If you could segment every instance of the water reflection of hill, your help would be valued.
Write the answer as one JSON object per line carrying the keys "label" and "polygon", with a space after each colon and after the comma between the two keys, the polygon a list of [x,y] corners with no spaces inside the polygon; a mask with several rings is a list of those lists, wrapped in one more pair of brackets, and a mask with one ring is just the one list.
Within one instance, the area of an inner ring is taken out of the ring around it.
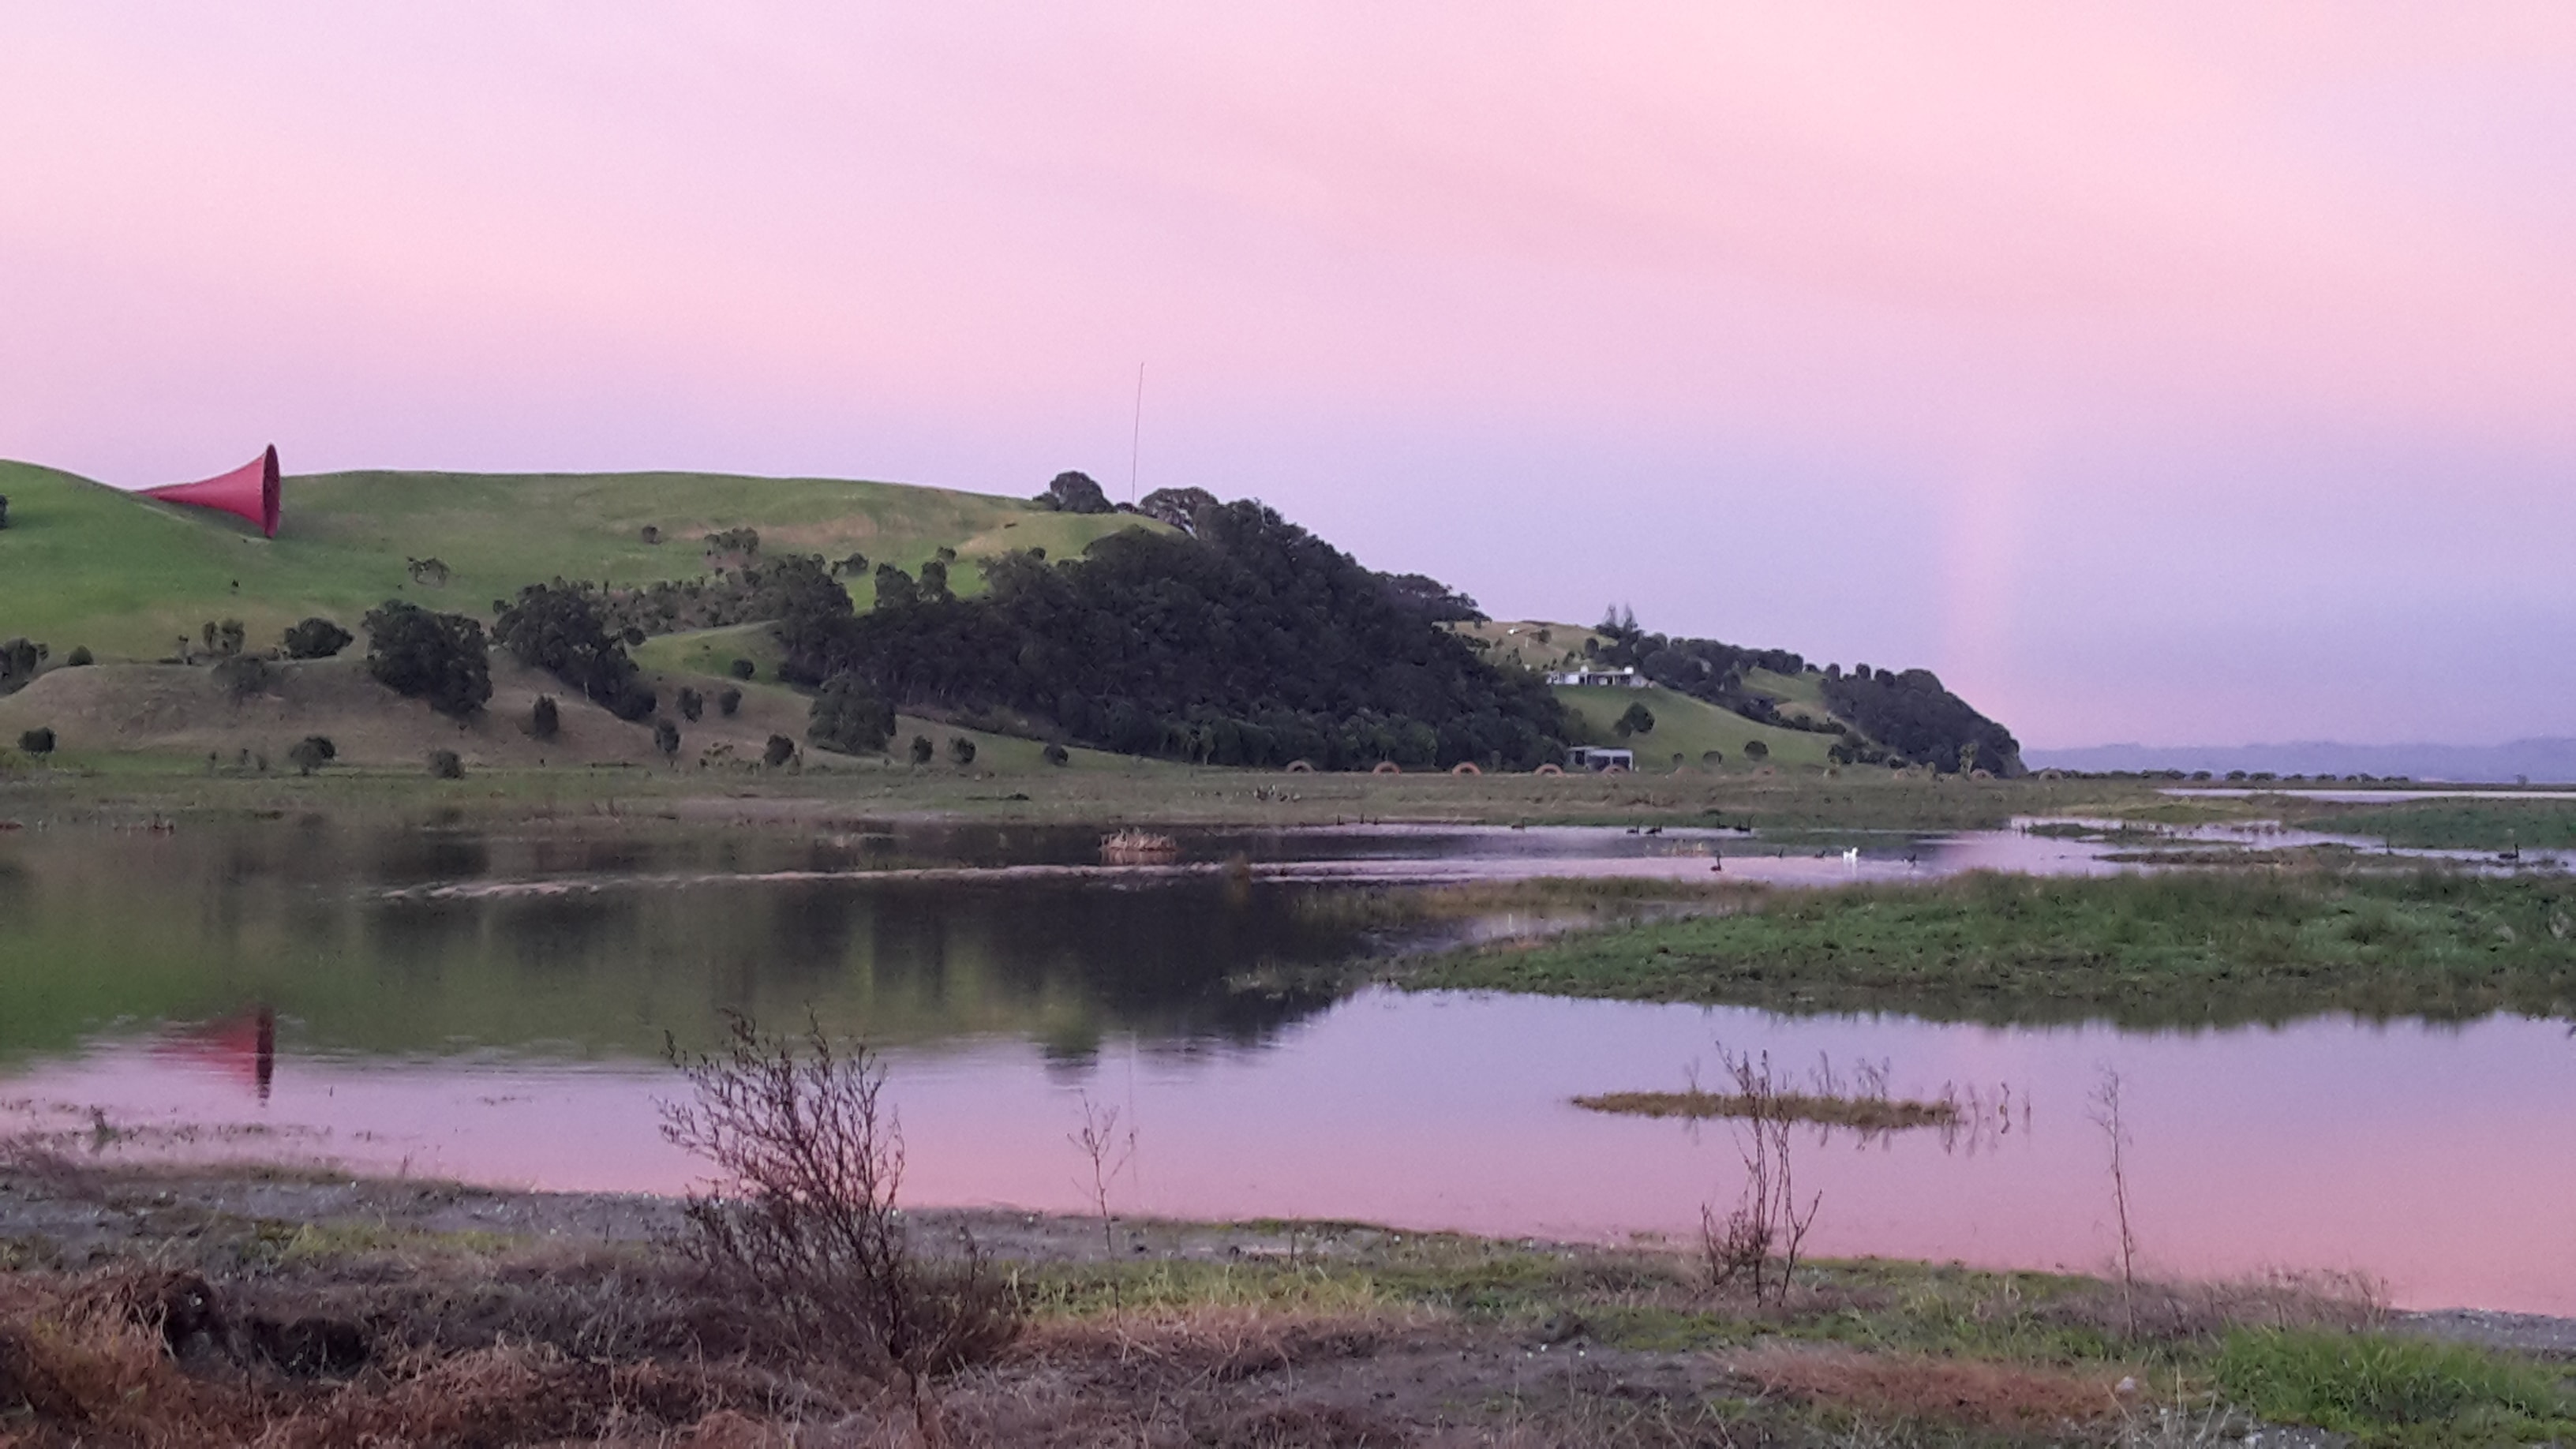
{"label": "water reflection of hill", "polygon": [[11,926],[0,938],[0,1055],[63,1050],[103,1028],[213,1019],[259,1004],[280,1012],[303,1048],[375,1054],[530,1048],[584,1055],[651,1054],[667,1032],[704,1040],[724,1009],[781,1019],[814,1008],[832,1028],[895,1043],[998,1034],[1037,1040],[1063,1056],[1086,1056],[1106,1034],[1248,1043],[1327,1004],[1328,995],[1229,992],[1229,976],[1281,974],[1346,956],[1360,944],[1356,931],[1293,909],[1297,888],[1200,876],[1125,888],[1077,880],[733,879],[734,874],[861,869],[920,861],[918,840],[714,832],[664,837],[574,834],[509,837],[430,831],[365,831],[281,822],[171,836],[69,831],[15,854],[4,881]]}

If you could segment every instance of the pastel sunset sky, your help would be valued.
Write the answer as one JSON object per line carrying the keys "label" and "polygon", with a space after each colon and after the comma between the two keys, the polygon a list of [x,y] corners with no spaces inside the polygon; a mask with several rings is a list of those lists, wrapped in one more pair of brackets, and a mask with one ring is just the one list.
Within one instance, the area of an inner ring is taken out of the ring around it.
{"label": "pastel sunset sky", "polygon": [[368,466],[509,470],[687,468],[879,478],[1025,495],[1072,467],[1126,496],[1138,364],[1146,369],[1138,483],[1261,497],[1379,568],[1432,572],[1504,616],[1590,620],[1623,601],[1650,627],[1881,665],[1927,665],[2031,743],[2488,740],[2576,727],[2576,8],[2561,4],[1047,4],[132,4],[0,10],[0,453],[131,486],[205,476],[276,442],[290,473]]}

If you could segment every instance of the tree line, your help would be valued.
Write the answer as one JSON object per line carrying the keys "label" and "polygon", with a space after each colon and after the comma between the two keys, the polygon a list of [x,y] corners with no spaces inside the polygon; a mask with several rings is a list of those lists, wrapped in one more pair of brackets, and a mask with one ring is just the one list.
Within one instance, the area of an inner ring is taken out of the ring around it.
{"label": "tree line", "polygon": [[1303,759],[1321,768],[1457,765],[1529,768],[1556,756],[1568,729],[1560,707],[1536,675],[1494,666],[1376,573],[1255,501],[1199,506],[1186,532],[1127,531],[1099,539],[1082,558],[1052,564],[1030,553],[1007,554],[984,565],[988,592],[971,601],[881,566],[875,608],[859,615],[839,588],[808,594],[779,625],[787,675],[808,683],[852,681],[878,702],[962,716],[1014,714],[1048,725],[1067,739],[1115,751],[1219,764],[1265,765]]}

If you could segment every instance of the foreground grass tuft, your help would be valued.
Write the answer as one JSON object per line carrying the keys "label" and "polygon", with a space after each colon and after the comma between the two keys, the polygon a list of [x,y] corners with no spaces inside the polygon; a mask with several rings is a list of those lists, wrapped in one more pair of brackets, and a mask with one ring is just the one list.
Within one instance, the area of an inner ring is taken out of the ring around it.
{"label": "foreground grass tuft", "polygon": [[2576,1415],[2561,1377],[2534,1363],[2512,1359],[2479,1348],[2392,1336],[2313,1330],[2241,1329],[2229,1334],[2215,1370],[2227,1396],[2267,1419],[2299,1423],[2362,1436],[2369,1442],[2420,1444],[2521,1443],[2562,1437],[2576,1429]]}

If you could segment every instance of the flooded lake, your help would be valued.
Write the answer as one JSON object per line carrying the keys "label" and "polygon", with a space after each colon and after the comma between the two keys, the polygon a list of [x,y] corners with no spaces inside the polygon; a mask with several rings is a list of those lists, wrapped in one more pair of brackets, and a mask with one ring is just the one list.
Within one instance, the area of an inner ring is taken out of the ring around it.
{"label": "flooded lake", "polygon": [[545,1187],[678,1191],[696,1170],[658,1140],[655,1103],[677,1090],[661,1046],[710,1042],[726,1009],[864,1035],[887,1046],[918,1202],[1079,1209],[1083,1104],[1117,1108],[1138,1149],[1111,1198],[1121,1212],[1196,1217],[1298,1216],[1587,1239],[1690,1232],[1704,1203],[1731,1204],[1741,1171],[1731,1128],[1600,1116],[1569,1105],[1574,1094],[1713,1082],[1719,1049],[1767,1051],[1788,1071],[1885,1062],[1898,1095],[1967,1091],[1988,1108],[1959,1132],[1797,1139],[1799,1183],[1824,1194],[1818,1250],[2098,1271],[2113,1251],[2106,1139],[2087,1114],[2106,1069],[2122,1076],[2134,1218],[2146,1257],[2195,1277],[2279,1268],[2370,1271],[2404,1303],[2576,1312],[2576,1047],[2565,1022],[2373,1023],[2340,1018],[2180,1032],[1970,1025],[1334,986],[1333,967],[1389,945],[1320,903],[1367,883],[1621,872],[1825,883],[1991,868],[2106,871],[2108,843],[2024,832],[1792,842],[1721,832],[1395,828],[1185,833],[1173,867],[1103,871],[1097,829],[908,826],[813,829],[368,830],[288,820],[162,834],[93,830],[0,835],[0,1127],[63,1130],[102,1156],[320,1157],[357,1168]]}

